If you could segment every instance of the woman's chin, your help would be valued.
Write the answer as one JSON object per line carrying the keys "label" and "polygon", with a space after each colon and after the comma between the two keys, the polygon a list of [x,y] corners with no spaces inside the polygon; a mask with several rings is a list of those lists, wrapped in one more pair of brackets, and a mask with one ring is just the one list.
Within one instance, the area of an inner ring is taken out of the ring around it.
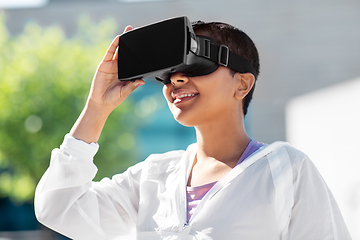
{"label": "woman's chin", "polygon": [[173,112],[173,116],[176,121],[182,125],[188,127],[194,127],[196,125],[195,121],[189,118],[190,117],[183,116],[185,115],[180,113],[178,114],[174,114]]}

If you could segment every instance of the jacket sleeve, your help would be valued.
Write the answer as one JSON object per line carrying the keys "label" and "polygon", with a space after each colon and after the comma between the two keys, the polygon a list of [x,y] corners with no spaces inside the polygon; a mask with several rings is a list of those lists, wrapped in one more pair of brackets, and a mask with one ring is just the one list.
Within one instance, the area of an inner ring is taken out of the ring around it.
{"label": "jacket sleeve", "polygon": [[138,207],[139,198],[138,189],[139,181],[141,173],[141,163],[130,168],[122,174],[115,175],[111,180],[106,178],[98,182],[91,182],[96,174],[97,169],[93,162],[93,158],[98,149],[98,145],[94,143],[90,144],[77,140],[67,135],[60,149],[54,149],[52,152],[50,165],[38,184],[35,195],[35,210],[36,216],[41,223],[54,230],[73,239],[92,239],[97,240],[106,239],[110,239],[115,236],[124,236],[124,238],[134,230]]}
{"label": "jacket sleeve", "polygon": [[351,240],[350,236],[340,211],[332,194],[316,167],[306,155],[300,152],[294,153],[289,158],[296,159],[293,163],[294,167],[294,201],[289,228],[289,240],[301,240],[305,239],[310,240]]}

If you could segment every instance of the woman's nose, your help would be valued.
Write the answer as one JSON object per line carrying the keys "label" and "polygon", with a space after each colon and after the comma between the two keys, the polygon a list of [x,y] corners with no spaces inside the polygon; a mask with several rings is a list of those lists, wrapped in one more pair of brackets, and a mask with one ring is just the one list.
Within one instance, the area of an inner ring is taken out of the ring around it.
{"label": "woman's nose", "polygon": [[175,73],[171,75],[170,80],[172,85],[176,86],[186,84],[189,80],[188,76],[186,74],[179,72],[177,73]]}

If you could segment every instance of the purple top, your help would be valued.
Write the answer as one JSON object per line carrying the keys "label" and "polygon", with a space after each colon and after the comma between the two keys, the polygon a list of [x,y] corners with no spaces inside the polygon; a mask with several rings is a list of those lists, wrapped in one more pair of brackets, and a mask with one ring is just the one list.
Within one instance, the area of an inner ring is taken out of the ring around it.
{"label": "purple top", "polygon": [[[198,186],[194,187],[187,187],[187,221],[189,221],[199,203],[205,195],[217,182],[216,180],[215,182],[213,182]],[[240,163],[264,145],[266,145],[255,140],[250,141],[250,142],[241,156],[237,164],[236,165],[240,164]]]}

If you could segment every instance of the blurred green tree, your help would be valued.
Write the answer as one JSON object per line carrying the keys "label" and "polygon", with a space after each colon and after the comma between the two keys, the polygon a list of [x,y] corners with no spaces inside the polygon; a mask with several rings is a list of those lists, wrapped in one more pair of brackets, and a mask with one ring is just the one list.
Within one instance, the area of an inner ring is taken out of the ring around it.
{"label": "blurred green tree", "polygon": [[[78,23],[78,31],[74,36],[67,38],[59,26],[55,25],[44,29],[35,23],[28,23],[21,34],[14,36],[10,36],[5,25],[5,17],[0,14],[0,197],[8,197],[17,202],[31,201],[37,183],[49,164],[50,154],[52,149],[59,146],[64,136],[70,129],[84,106],[94,72],[103,55],[114,36],[116,25],[115,20],[107,19],[95,24],[86,16],[80,17]],[[101,147],[95,158],[96,163],[99,168],[97,179],[114,174],[125,169],[130,164],[133,157],[130,150],[134,146],[135,142],[133,135],[136,123],[133,117],[133,106],[131,100],[127,100],[113,112],[104,129],[105,133],[100,140]]]}

